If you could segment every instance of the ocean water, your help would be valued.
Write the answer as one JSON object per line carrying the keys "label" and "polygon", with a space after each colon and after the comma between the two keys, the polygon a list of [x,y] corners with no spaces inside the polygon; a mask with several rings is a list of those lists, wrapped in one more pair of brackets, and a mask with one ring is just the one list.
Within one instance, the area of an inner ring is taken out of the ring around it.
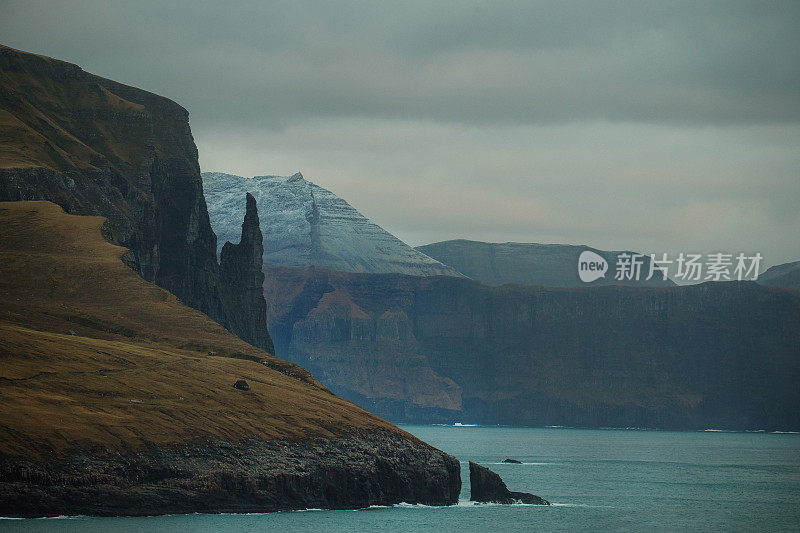
{"label": "ocean water", "polygon": [[[407,431],[462,460],[462,489],[460,505],[444,507],[402,505],[351,511],[310,510],[267,514],[180,515],[134,518],[102,518],[76,517],[24,520],[0,520],[1,530],[30,531],[128,532],[169,530],[185,532],[238,531],[306,531],[310,532],[407,531],[694,531],[800,531],[800,435],[789,434],[528,428],[428,426],[403,426]],[[469,503],[468,459],[486,465],[501,475],[511,490],[531,492],[551,501],[553,506],[499,505],[476,505]],[[524,462],[520,465],[500,463],[506,456]]]}

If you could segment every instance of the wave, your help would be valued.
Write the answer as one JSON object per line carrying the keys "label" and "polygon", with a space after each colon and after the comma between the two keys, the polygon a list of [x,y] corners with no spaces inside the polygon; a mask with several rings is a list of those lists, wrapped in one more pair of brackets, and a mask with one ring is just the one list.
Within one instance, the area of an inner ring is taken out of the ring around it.
{"label": "wave", "polygon": [[519,465],[517,466],[524,465],[543,466],[558,465],[563,465],[563,463],[551,462],[524,462],[518,463],[496,462],[483,463],[485,464],[498,465]]}
{"label": "wave", "polygon": [[533,504],[519,503],[503,504],[491,502],[476,502],[469,500],[461,500],[454,506],[445,506],[445,508],[450,507],[461,507],[465,508],[482,507],[492,507],[496,506],[501,507],[533,507],[544,508],[549,507],[545,505]]}
{"label": "wave", "polygon": [[613,506],[601,505],[586,504],[580,503],[561,503],[551,502],[551,506],[556,507],[582,508],[612,509],[616,507]]}
{"label": "wave", "polygon": [[12,517],[0,516],[0,520],[75,520],[93,518],[87,515],[60,515],[56,516],[51,516],[30,518],[18,517]]}

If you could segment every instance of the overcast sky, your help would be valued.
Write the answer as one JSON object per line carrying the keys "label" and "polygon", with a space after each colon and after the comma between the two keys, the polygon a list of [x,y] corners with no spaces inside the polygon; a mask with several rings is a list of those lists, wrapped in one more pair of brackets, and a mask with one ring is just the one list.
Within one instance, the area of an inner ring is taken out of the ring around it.
{"label": "overcast sky", "polygon": [[0,5],[0,43],[76,63],[85,70],[170,97],[188,109],[202,169],[248,175],[303,173],[308,179],[340,195],[373,220],[412,245],[460,237],[479,240],[586,244],[605,249],[634,249],[646,252],[761,252],[769,265],[800,258],[800,2],[444,2],[163,2],[49,2],[1,0]]}

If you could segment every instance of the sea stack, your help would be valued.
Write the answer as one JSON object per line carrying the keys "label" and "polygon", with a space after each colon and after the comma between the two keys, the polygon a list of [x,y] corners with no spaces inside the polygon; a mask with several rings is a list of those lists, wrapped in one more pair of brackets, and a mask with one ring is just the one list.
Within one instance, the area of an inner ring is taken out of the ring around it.
{"label": "sea stack", "polygon": [[263,237],[260,228],[258,212],[255,198],[248,192],[246,198],[246,208],[239,245],[227,241],[221,250],[220,265],[220,295],[229,323],[229,329],[243,340],[270,353],[274,353],[274,347],[267,329],[266,316],[266,304],[263,293],[264,275],[262,271]]}
{"label": "sea stack", "polygon": [[470,461],[469,463],[471,494],[470,500],[482,503],[492,503],[507,504],[520,503],[540,505],[551,505],[548,501],[538,496],[529,493],[509,491],[506,485],[499,475],[487,468]]}

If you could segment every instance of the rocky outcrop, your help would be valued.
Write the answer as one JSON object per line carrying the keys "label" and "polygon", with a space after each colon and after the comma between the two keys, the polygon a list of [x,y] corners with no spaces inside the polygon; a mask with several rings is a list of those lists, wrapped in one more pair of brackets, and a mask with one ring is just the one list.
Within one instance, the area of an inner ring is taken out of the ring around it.
{"label": "rocky outcrop", "polygon": [[268,302],[268,323],[279,353],[308,368],[333,391],[393,421],[587,427],[638,427],[674,429],[800,430],[800,300],[796,291],[761,286],[752,282],[726,282],[667,288],[599,287],[568,289],[516,286],[489,287],[468,279],[336,273],[319,269],[267,269],[265,292]]}
{"label": "rocky outcrop", "polygon": [[75,456],[69,461],[52,461],[46,465],[6,458],[0,461],[0,515],[27,517],[67,515],[149,515],[203,512],[267,512],[308,508],[351,509],[405,502],[432,505],[449,505],[457,502],[460,491],[460,468],[456,459],[416,440],[386,432],[304,442],[218,443],[212,446],[193,445],[152,449],[133,454],[112,454],[105,456]]}
{"label": "rocky outcrop", "polygon": [[[603,251],[585,246],[525,243],[494,243],[464,240],[451,240],[420,246],[415,249],[452,267],[469,277],[488,285],[497,286],[508,284],[538,285],[552,287],[579,287],[589,285],[626,285],[664,287],[676,285],[670,279],[663,280],[663,274],[656,271],[650,280],[650,256],[642,258],[639,280],[615,280],[616,266],[620,254],[633,252]],[[578,259],[581,253],[587,250],[596,253],[607,261],[609,269],[605,276],[587,284],[581,281],[578,275]]]}
{"label": "rocky outcrop", "polygon": [[800,290],[800,261],[798,261],[774,266],[768,269],[758,277],[758,283],[764,285],[791,288]]}
{"label": "rocky outcrop", "polygon": [[203,185],[213,227],[222,242],[235,239],[242,213],[239,199],[247,192],[253,193],[261,208],[261,222],[266,234],[264,244],[264,264],[280,266],[294,266],[315,265],[347,272],[400,273],[424,276],[442,275],[461,276],[458,272],[412,248],[365,217],[341,198],[307,180],[299,173],[292,176],[259,176],[248,178],[228,174],[209,172],[203,174]]}
{"label": "rocky outcrop", "polygon": [[529,493],[509,491],[506,485],[499,475],[487,468],[470,461],[469,464],[471,495],[470,500],[475,502],[509,504],[519,503],[539,505],[551,505],[548,501],[538,496]]}
{"label": "rocky outcrop", "polygon": [[266,305],[262,288],[264,277],[262,270],[262,262],[263,246],[256,200],[251,194],[246,193],[246,210],[241,230],[240,242],[236,244],[227,241],[222,249],[220,260],[220,279],[219,290],[224,310],[228,319],[230,331],[249,343],[270,353],[274,353],[274,347],[267,329],[266,316]]}

